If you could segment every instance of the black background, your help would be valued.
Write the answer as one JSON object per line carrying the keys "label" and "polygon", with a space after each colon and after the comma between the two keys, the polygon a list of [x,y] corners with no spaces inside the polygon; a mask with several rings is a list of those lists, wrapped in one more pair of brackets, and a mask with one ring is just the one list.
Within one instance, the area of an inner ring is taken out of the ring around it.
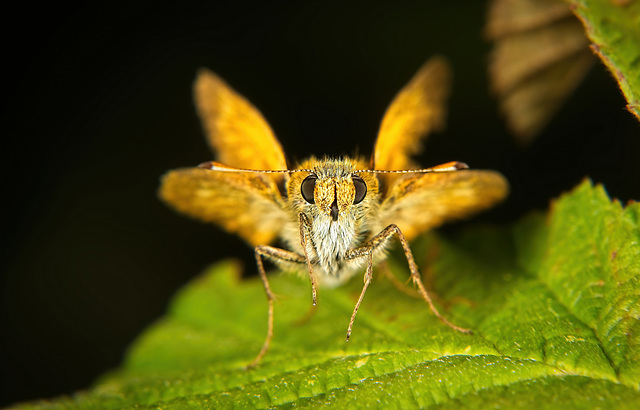
{"label": "black background", "polygon": [[211,68],[259,108],[272,126],[293,161],[308,155],[370,153],[385,106],[425,60],[437,53],[446,55],[454,67],[455,79],[447,131],[430,137],[421,162],[426,166],[459,159],[476,168],[500,169],[512,183],[513,193],[504,205],[483,217],[493,223],[507,223],[534,209],[545,209],[550,198],[572,188],[587,175],[605,184],[610,194],[623,200],[640,198],[640,126],[624,108],[625,103],[614,81],[599,62],[537,141],[527,149],[518,148],[508,136],[488,90],[485,67],[489,46],[481,38],[485,4],[476,0],[458,2],[420,1],[205,2],[167,6],[134,3],[66,9],[51,5],[7,15],[3,30],[4,79],[1,126],[2,146],[2,227],[0,309],[1,406],[25,399],[49,397],[88,387],[97,375],[119,364],[128,344],[162,313],[172,293],[211,263],[227,256],[243,258],[248,275],[254,273],[252,250],[240,240],[217,229],[180,217],[156,200],[159,175],[172,168],[194,165],[211,158],[192,104],[191,85],[198,67]]}

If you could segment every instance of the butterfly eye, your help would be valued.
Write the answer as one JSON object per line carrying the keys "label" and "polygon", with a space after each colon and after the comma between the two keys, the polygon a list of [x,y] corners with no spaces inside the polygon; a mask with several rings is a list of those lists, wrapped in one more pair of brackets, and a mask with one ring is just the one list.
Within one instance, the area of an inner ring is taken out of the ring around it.
{"label": "butterfly eye", "polygon": [[301,194],[305,201],[311,204],[315,203],[314,197],[314,193],[317,176],[312,174],[304,179],[301,185]]}
{"label": "butterfly eye", "polygon": [[358,204],[359,203],[365,198],[367,191],[367,187],[365,181],[360,177],[356,175],[355,174],[352,178],[354,184],[355,190],[354,204]]}

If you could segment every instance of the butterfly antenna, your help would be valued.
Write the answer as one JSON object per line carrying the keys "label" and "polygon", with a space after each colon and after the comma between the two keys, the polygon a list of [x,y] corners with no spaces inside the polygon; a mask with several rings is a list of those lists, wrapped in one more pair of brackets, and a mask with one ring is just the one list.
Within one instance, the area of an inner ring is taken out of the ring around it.
{"label": "butterfly antenna", "polygon": [[391,174],[397,174],[420,173],[447,172],[456,171],[466,169],[470,167],[465,163],[457,161],[453,161],[430,168],[420,169],[398,170],[357,170],[353,172],[358,173],[364,173]]}
{"label": "butterfly antenna", "polygon": [[198,168],[208,169],[210,170],[222,172],[233,172],[256,173],[266,174],[277,173],[285,173],[308,172],[313,172],[312,170],[308,169],[282,170],[265,170],[245,169],[232,167],[213,161],[209,161],[198,164]]}

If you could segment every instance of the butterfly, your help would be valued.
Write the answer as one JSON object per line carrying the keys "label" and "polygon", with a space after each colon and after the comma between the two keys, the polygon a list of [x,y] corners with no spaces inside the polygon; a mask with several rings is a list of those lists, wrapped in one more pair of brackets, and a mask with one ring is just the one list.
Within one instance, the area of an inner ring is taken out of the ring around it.
{"label": "butterfly", "polygon": [[[259,276],[263,283],[268,302],[268,330],[263,346],[249,367],[259,364],[269,348],[273,335],[274,298],[263,263],[266,258],[285,270],[301,272],[310,279],[313,307],[317,301],[317,288],[322,285],[337,286],[364,270],[364,285],[354,308],[347,332],[348,341],[359,308],[373,276],[373,266],[385,258],[385,251],[396,238],[404,250],[413,282],[433,313],[445,324],[460,332],[470,332],[450,322],[437,310],[423,284],[408,242],[418,235],[447,221],[462,218],[490,207],[502,200],[508,194],[508,182],[498,171],[470,170],[463,162],[453,162],[429,168],[420,168],[410,157],[420,152],[423,136],[444,127],[451,77],[449,65],[444,57],[434,57],[423,65],[405,87],[397,94],[384,115],[371,158],[330,157],[312,158],[290,167],[280,144],[268,123],[254,106],[213,73],[204,69],[199,72],[194,85],[195,103],[216,159],[195,167],[173,170],[163,175],[159,194],[160,198],[175,210],[194,218],[217,225],[241,237],[254,247]],[[272,246],[278,239],[285,244],[284,248]]]}

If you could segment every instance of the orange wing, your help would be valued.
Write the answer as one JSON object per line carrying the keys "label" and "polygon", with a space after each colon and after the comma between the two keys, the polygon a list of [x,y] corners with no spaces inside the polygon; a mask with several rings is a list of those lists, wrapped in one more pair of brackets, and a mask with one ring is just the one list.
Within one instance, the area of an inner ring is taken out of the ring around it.
{"label": "orange wing", "polygon": [[[209,70],[201,69],[194,84],[195,103],[206,133],[209,144],[217,156],[217,161],[233,167],[263,170],[280,170],[287,169],[287,162],[281,146],[267,122],[257,108],[230,87],[220,78]],[[272,174],[271,178],[280,179],[282,175]]]}
{"label": "orange wing", "polygon": [[442,57],[433,57],[422,66],[406,86],[397,94],[384,115],[376,142],[373,157],[373,163],[374,169],[383,170],[401,170],[415,168],[409,156],[419,153],[422,148],[421,139],[431,131],[444,129],[446,114],[446,101],[449,95],[451,72],[448,62]]}
{"label": "orange wing", "polygon": [[215,223],[230,232],[237,234],[254,246],[272,243],[286,224],[291,223],[285,210],[285,205],[275,182],[268,175],[236,172],[218,172],[200,168],[186,168],[170,171],[163,176],[159,196],[174,209],[202,221]]}
{"label": "orange wing", "polygon": [[383,226],[387,226],[392,223],[398,225],[408,240],[414,238],[421,233],[449,221],[466,217],[492,206],[503,199],[508,194],[508,183],[502,175],[493,171],[467,170],[458,171],[410,174],[399,178],[384,197],[380,210],[380,215]]}

